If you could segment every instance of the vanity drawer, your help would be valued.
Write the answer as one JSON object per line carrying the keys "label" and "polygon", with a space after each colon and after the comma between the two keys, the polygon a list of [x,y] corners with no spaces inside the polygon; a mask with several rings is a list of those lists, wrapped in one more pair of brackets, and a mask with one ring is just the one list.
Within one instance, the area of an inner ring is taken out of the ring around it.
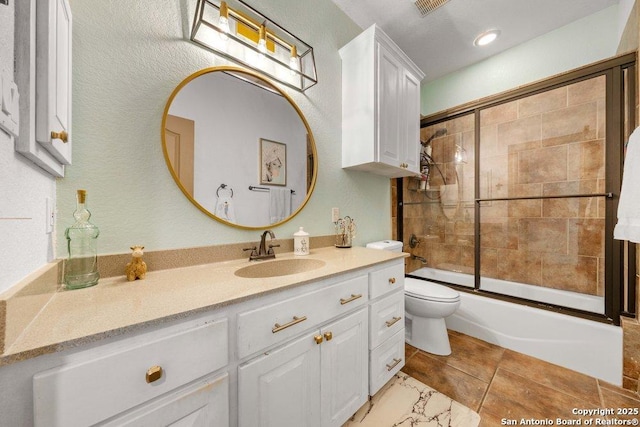
{"label": "vanity drawer", "polygon": [[293,337],[299,333],[358,307],[366,305],[368,301],[368,277],[364,275],[318,290],[301,295],[263,307],[258,308],[238,315],[238,355],[240,359],[286,339]]}
{"label": "vanity drawer", "polygon": [[404,292],[395,292],[370,305],[369,315],[369,348],[373,349],[402,329],[404,329]]}
{"label": "vanity drawer", "polygon": [[369,274],[369,288],[370,298],[374,299],[387,293],[395,290],[404,288],[404,263],[401,261],[395,264],[370,273]]}
{"label": "vanity drawer", "polygon": [[[85,354],[80,354],[73,363],[36,374],[33,378],[34,400],[34,418],[36,426],[63,427],[95,424],[208,374],[228,364],[228,323],[226,318],[210,323],[201,324],[186,330],[173,330],[172,334],[158,337],[152,333],[124,343],[119,342],[86,351],[87,360],[82,360]],[[162,367],[162,372],[158,379],[153,380],[154,374],[149,372],[156,366]]]}
{"label": "vanity drawer", "polygon": [[404,329],[402,329],[382,344],[370,352],[369,389],[369,394],[373,395],[403,367],[405,363],[404,350],[405,350],[404,335]]}

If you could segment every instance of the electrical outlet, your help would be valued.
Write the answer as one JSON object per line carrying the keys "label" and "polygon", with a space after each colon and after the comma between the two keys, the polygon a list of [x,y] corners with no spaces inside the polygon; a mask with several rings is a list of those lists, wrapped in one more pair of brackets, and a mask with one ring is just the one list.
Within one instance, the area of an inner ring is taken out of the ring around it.
{"label": "electrical outlet", "polygon": [[331,212],[332,216],[332,222],[337,222],[340,217],[339,208],[335,207],[333,207]]}
{"label": "electrical outlet", "polygon": [[50,234],[53,232],[55,217],[55,212],[52,199],[47,197],[46,200],[46,218],[45,216],[46,224],[46,234]]}

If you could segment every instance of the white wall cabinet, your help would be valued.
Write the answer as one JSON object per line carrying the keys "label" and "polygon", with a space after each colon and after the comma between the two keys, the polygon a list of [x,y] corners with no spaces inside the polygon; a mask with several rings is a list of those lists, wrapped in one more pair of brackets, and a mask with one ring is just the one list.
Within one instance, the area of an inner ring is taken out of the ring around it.
{"label": "white wall cabinet", "polygon": [[16,27],[16,68],[15,77],[20,95],[20,128],[19,135],[16,139],[16,150],[55,177],[64,177],[64,166],[70,164],[72,148],[71,139],[72,72],[71,65],[72,16],[68,0],[25,0],[16,2],[16,22],[23,23]]}
{"label": "white wall cabinet", "polygon": [[339,50],[342,60],[342,168],[366,171],[391,177],[411,176],[419,173],[419,160],[420,144],[419,137],[420,115],[420,81],[425,76],[385,33],[375,24]]}
{"label": "white wall cabinet", "polygon": [[39,1],[37,6],[36,55],[36,140],[63,165],[71,164],[71,98],[72,18],[70,6],[67,0],[47,0]]}

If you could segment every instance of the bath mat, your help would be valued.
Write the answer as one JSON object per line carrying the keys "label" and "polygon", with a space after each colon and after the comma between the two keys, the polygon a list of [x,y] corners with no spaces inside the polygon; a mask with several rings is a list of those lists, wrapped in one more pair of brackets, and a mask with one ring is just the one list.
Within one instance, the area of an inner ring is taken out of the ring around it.
{"label": "bath mat", "polygon": [[420,382],[406,374],[399,372],[358,411],[343,427],[425,427],[429,426],[476,427],[479,423],[480,417],[477,413]]}

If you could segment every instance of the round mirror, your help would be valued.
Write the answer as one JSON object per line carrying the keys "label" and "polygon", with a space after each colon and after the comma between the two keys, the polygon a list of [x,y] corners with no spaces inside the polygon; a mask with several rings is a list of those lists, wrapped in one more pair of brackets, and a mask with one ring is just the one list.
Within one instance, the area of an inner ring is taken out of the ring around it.
{"label": "round mirror", "polygon": [[304,116],[289,96],[258,74],[235,67],[215,67],[198,71],[181,82],[171,95],[165,108],[162,124],[162,138],[164,155],[171,174],[182,191],[192,203],[209,216],[226,224],[247,229],[261,229],[281,224],[295,216],[306,204],[314,188],[317,174],[317,153],[312,133]]}

